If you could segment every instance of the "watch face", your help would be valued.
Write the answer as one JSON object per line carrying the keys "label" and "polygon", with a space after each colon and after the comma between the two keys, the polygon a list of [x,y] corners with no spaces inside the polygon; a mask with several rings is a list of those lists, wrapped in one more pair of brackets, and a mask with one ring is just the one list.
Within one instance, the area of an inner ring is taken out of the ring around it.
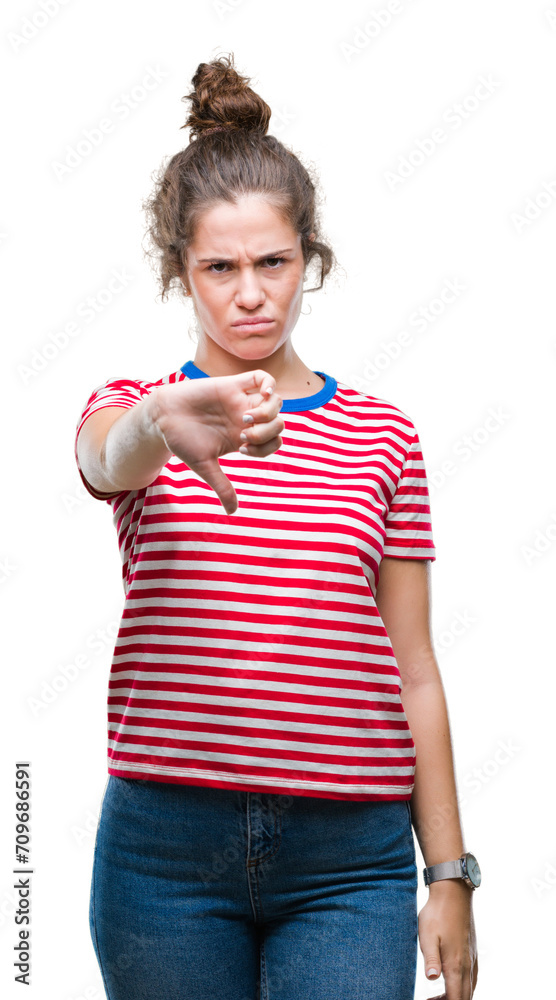
{"label": "watch face", "polygon": [[477,860],[473,854],[467,853],[465,858],[466,864],[466,874],[474,886],[477,887],[481,884],[481,871]]}

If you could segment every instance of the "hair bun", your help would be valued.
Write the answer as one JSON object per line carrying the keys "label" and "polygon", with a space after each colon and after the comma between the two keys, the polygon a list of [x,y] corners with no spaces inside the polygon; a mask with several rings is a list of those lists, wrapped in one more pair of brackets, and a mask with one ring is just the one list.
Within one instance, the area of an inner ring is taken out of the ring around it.
{"label": "hair bun", "polygon": [[250,78],[239,74],[233,64],[233,53],[207,63],[200,63],[192,79],[193,91],[182,98],[183,101],[191,100],[191,110],[182,128],[190,127],[192,138],[200,136],[206,132],[220,130],[245,130],[266,135],[271,114],[271,110],[264,100],[249,87]]}

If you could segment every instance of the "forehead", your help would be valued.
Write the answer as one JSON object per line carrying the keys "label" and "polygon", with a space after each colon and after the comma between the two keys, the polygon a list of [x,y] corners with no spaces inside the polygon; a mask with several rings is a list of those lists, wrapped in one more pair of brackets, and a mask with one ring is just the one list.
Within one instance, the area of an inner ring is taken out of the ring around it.
{"label": "forehead", "polygon": [[199,218],[191,248],[196,257],[208,254],[224,253],[242,248],[246,251],[258,252],[272,249],[274,245],[282,247],[295,247],[299,237],[273,204],[262,195],[250,194],[242,197],[235,203],[222,201],[206,209]]}

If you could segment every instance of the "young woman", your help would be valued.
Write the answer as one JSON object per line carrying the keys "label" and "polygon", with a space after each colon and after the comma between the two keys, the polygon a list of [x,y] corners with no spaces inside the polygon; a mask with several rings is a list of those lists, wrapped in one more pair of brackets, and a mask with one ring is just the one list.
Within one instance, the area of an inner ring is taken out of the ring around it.
{"label": "young woman", "polygon": [[[114,651],[108,691],[108,774],[95,846],[90,913],[92,938],[109,1000],[361,1000],[410,1000],[414,995],[418,941],[430,980],[444,976],[447,1000],[470,1000],[478,977],[472,895],[481,875],[474,857],[463,850],[447,709],[429,630],[429,564],[435,557],[425,468],[417,430],[409,416],[388,401],[364,394],[301,361],[292,344],[308,264],[320,263],[320,285],[336,263],[332,249],[320,239],[314,183],[297,157],[267,132],[271,111],[226,57],[200,64],[193,79],[190,144],[161,170],[152,199],[146,205],[164,295],[175,285],[191,298],[200,331],[195,358],[155,381],[113,377],[93,391],[76,425],[76,461],[90,495],[111,504],[122,559],[125,605]],[[416,915],[417,873],[413,826],[425,860],[429,899]]]}

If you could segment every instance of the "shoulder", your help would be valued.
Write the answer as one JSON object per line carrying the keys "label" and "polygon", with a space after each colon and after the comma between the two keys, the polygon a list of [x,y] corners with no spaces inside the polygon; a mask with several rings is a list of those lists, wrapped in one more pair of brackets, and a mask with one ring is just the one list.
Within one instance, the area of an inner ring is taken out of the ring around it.
{"label": "shoulder", "polygon": [[337,381],[338,388],[335,399],[340,406],[345,408],[346,412],[363,425],[382,430],[386,433],[399,433],[407,443],[415,437],[417,433],[414,422],[410,415],[392,402],[381,397],[362,392],[342,381]]}
{"label": "shoulder", "polygon": [[139,399],[153,390],[157,386],[186,378],[180,370],[153,380],[149,380],[138,377],[130,377],[121,375],[111,376],[94,388],[91,393],[89,398],[101,396],[123,396]]}

